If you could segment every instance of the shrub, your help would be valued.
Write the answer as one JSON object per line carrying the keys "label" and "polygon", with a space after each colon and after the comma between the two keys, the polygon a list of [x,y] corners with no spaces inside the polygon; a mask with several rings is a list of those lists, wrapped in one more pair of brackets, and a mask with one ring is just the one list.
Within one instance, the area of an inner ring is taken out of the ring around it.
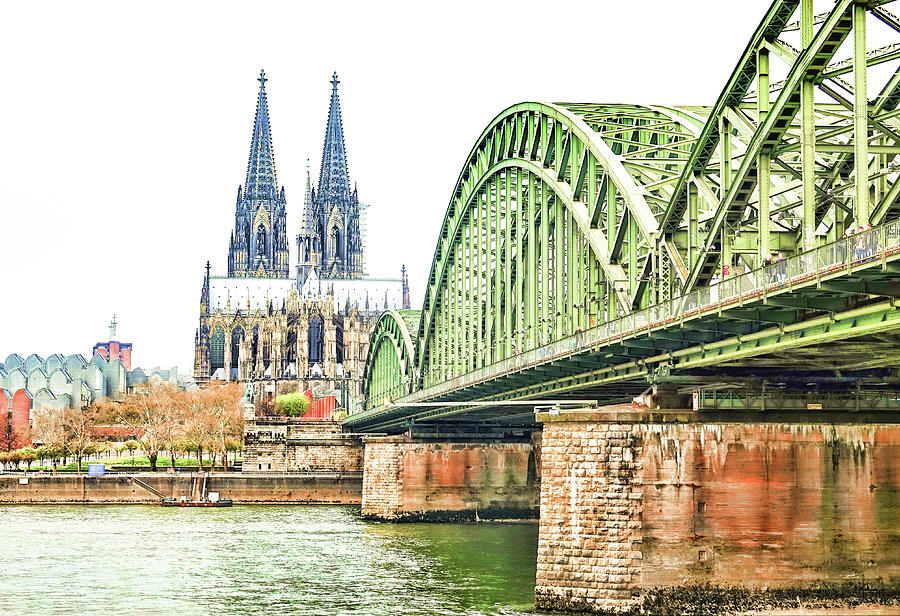
{"label": "shrub", "polygon": [[298,417],[303,415],[310,409],[311,403],[309,399],[303,394],[298,392],[295,392],[281,395],[275,398],[275,408],[276,412],[293,417]]}

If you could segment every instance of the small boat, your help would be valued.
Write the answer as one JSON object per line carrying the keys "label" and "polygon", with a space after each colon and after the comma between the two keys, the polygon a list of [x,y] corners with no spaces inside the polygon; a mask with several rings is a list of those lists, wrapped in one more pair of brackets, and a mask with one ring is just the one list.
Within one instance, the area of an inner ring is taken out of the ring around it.
{"label": "small boat", "polygon": [[231,507],[234,502],[230,499],[209,500],[193,501],[167,498],[162,500],[162,505],[170,507]]}

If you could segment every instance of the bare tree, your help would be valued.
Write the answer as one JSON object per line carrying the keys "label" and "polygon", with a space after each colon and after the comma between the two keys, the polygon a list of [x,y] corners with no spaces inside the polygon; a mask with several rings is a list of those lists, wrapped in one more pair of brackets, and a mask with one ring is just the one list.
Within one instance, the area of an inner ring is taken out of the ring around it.
{"label": "bare tree", "polygon": [[171,450],[181,437],[183,425],[180,392],[175,385],[169,383],[148,384],[129,395],[116,407],[115,420],[118,424],[126,426],[141,434],[140,442],[149,459],[151,471],[157,471],[157,459],[161,451]]}

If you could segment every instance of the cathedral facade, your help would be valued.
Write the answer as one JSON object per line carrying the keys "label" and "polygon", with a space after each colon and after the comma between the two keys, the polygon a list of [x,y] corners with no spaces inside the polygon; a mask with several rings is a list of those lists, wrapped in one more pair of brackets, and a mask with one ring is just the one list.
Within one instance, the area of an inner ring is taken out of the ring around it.
{"label": "cathedral facade", "polygon": [[409,307],[409,288],[404,267],[399,278],[371,278],[364,271],[364,241],[357,187],[351,189],[340,109],[337,74],[334,75],[318,187],[314,186],[308,172],[300,231],[296,239],[297,259],[293,277],[290,272],[287,233],[287,202],[284,188],[277,183],[265,74],[261,73],[245,185],[238,187],[234,227],[229,242],[227,276],[213,276],[208,262],[201,291],[199,325],[195,337],[195,381],[202,382],[212,379],[228,380],[297,381],[300,389],[321,385],[326,391],[342,388],[352,396],[359,396],[370,332],[381,311]]}

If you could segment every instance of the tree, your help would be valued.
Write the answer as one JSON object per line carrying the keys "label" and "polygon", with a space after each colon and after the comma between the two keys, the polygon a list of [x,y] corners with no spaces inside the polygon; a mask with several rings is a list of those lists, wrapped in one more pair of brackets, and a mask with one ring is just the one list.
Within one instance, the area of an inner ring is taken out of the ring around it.
{"label": "tree", "polygon": [[228,453],[234,453],[236,454],[242,450],[243,445],[240,439],[233,438],[229,438],[226,442],[226,458]]}
{"label": "tree", "polygon": [[131,454],[132,460],[134,456],[134,451],[139,448],[140,444],[135,439],[129,439],[122,444],[125,450],[128,450]]}
{"label": "tree", "polygon": [[37,453],[36,449],[29,447],[25,447],[18,450],[21,461],[25,462],[28,470],[30,470],[30,466],[33,461],[37,459]]}
{"label": "tree", "polygon": [[267,416],[275,414],[275,408],[273,399],[267,395],[261,393],[257,395],[254,405],[256,416]]}
{"label": "tree", "polygon": [[27,428],[14,429],[8,424],[5,426],[0,425],[0,448],[8,452],[22,447],[31,442],[32,435],[30,430]]}
{"label": "tree", "polygon": [[22,456],[19,450],[12,451],[6,452],[6,457],[8,462],[14,465],[14,466],[18,471],[19,465],[22,460]]}
{"label": "tree", "polygon": [[149,459],[151,471],[157,471],[156,463],[160,451],[170,450],[182,434],[182,407],[179,388],[171,383],[150,383],[125,397],[117,407],[114,417],[117,423],[131,428],[134,432],[141,434],[140,442]]}
{"label": "tree", "polygon": [[293,417],[299,417],[308,412],[311,406],[311,402],[307,396],[298,392],[289,393],[281,395],[275,398],[275,410],[281,414]]}
{"label": "tree", "polygon": [[68,452],[67,447],[67,437],[65,415],[67,410],[44,410],[35,413],[32,431],[36,440],[43,443],[47,450],[47,455],[50,457],[54,471],[57,467],[57,463],[60,458],[64,459]]}
{"label": "tree", "polygon": [[76,458],[78,471],[80,474],[82,460],[89,452],[96,451],[94,443],[94,428],[97,422],[97,407],[87,407],[80,409],[62,409],[62,425],[65,441],[65,448]]}
{"label": "tree", "polygon": [[227,443],[229,439],[240,439],[243,435],[243,416],[240,406],[243,390],[239,384],[232,383],[212,384],[191,393],[192,404],[191,405],[192,413],[189,418],[189,437],[201,447],[209,450],[211,454],[210,472],[213,472],[217,457],[221,455],[224,469],[227,470]]}
{"label": "tree", "polygon": [[43,461],[51,458],[51,448],[46,445],[41,445],[36,448],[36,455],[38,460]]}

